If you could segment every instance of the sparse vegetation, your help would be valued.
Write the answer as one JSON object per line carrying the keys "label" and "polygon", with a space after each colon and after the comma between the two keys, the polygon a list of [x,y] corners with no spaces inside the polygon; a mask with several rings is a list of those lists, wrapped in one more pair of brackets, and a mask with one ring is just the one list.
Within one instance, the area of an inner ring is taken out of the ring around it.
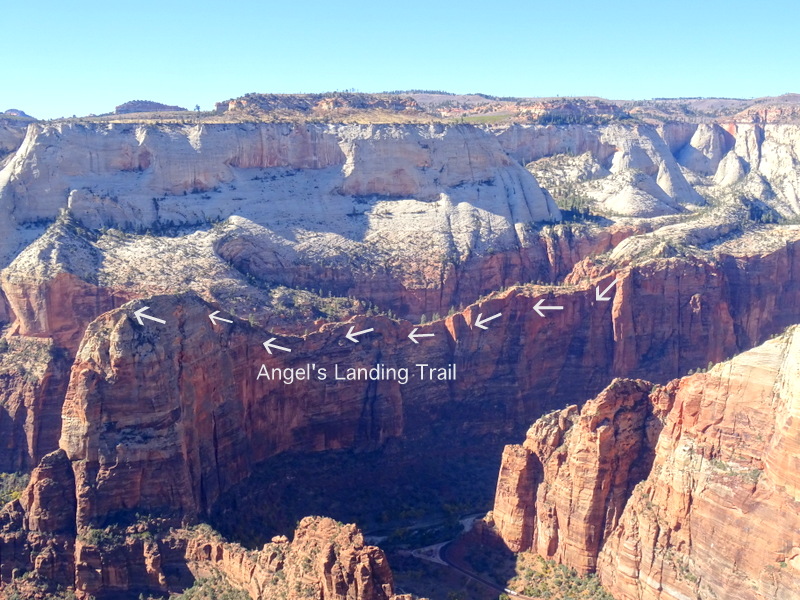
{"label": "sparse vegetation", "polygon": [[0,473],[0,507],[14,500],[18,499],[30,480],[30,474],[19,472],[14,472],[10,473]]}
{"label": "sparse vegetation", "polygon": [[113,526],[102,528],[88,528],[84,529],[80,532],[78,537],[86,543],[94,546],[110,548],[121,544],[124,540],[124,535],[122,535],[117,527]]}
{"label": "sparse vegetation", "polygon": [[[34,598],[37,600],[76,600],[77,597],[73,589],[60,586],[53,586],[52,583],[44,581],[38,578],[32,573],[28,572],[2,585],[2,598],[5,600],[30,600]],[[90,595],[82,596],[83,600],[94,600],[94,597]]]}
{"label": "sparse vegetation", "polygon": [[509,588],[527,596],[552,600],[613,600],[612,596],[603,589],[597,576],[593,574],[581,576],[573,569],[530,553],[520,553],[517,558],[516,569],[517,575],[509,584]]}
{"label": "sparse vegetation", "polygon": [[196,580],[194,585],[172,600],[250,600],[249,594],[245,591],[234,587],[221,575],[212,575],[212,576]]}

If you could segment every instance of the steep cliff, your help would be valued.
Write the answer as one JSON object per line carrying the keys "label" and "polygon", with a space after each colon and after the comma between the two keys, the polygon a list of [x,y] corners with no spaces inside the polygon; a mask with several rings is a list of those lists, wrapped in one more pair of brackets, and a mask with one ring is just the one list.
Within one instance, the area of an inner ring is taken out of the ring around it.
{"label": "steep cliff", "polygon": [[[579,280],[564,289],[521,285],[419,329],[436,335],[422,344],[413,344],[406,338],[413,324],[384,317],[360,317],[349,323],[318,324],[305,335],[285,338],[293,353],[270,359],[261,346],[268,333],[241,320],[220,330],[207,320],[212,308],[191,295],[154,297],[145,301],[167,324],[141,328],[130,316],[141,302],[107,312],[89,325],[76,358],[62,413],[61,445],[75,463],[81,498],[78,523],[99,525],[118,511],[137,508],[205,515],[221,492],[247,477],[253,465],[283,451],[316,451],[340,448],[376,448],[395,436],[423,440],[434,433],[430,424],[476,435],[516,430],[518,423],[573,400],[598,392],[613,376],[647,376],[662,381],[737,353],[798,318],[796,301],[798,275],[793,244],[781,246],[762,257],[746,259],[721,254],[717,265],[691,258],[648,261],[620,272],[613,303],[596,302],[594,284],[611,282],[608,276]],[[334,363],[358,366],[456,365],[459,375],[455,381],[425,381],[412,377],[408,383],[356,381],[297,381],[291,384],[256,377],[263,361],[272,366],[299,368],[311,362],[331,369]],[[375,329],[374,335],[354,347],[342,339],[350,326]],[[540,298],[564,308],[545,319],[531,311]],[[485,333],[474,325],[477,315],[502,314]],[[456,405],[461,412],[457,423],[446,417]]]}
{"label": "steep cliff", "polygon": [[491,523],[513,551],[531,550],[585,572],[597,571],[606,587],[619,599],[735,598],[740,599],[787,598],[800,595],[800,560],[797,464],[798,433],[791,423],[797,418],[800,328],[792,327],[784,334],[713,368],[659,387],[641,381],[617,380],[582,408],[572,407],[542,418],[530,428],[524,445],[506,448]]}
{"label": "steep cliff", "polygon": [[[786,240],[756,258],[724,245],[714,261],[678,258],[634,262],[614,275],[619,279],[612,302],[596,302],[594,286],[612,283],[606,266],[583,263],[568,286],[515,286],[419,329],[436,335],[419,345],[407,340],[413,324],[381,316],[359,317],[348,323],[309,323],[305,335],[287,336],[292,355],[269,359],[261,345],[271,334],[240,319],[219,332],[207,319],[213,308],[192,295],[152,297],[146,301],[153,314],[161,314],[168,324],[142,328],[130,316],[142,302],[107,311],[88,326],[73,366],[63,410],[57,394],[46,405],[52,427],[48,436],[31,435],[33,460],[56,449],[57,437],[81,470],[85,525],[116,511],[134,507],[163,508],[203,515],[223,490],[248,476],[252,465],[282,451],[314,451],[339,448],[376,448],[392,437],[423,439],[433,434],[431,423],[472,435],[517,431],[520,423],[572,401],[597,393],[615,376],[647,377],[663,382],[712,361],[717,362],[755,344],[798,319],[800,269],[794,259],[796,243],[788,231]],[[254,381],[262,362],[283,367],[341,363],[363,366],[457,365],[456,381],[363,382]],[[339,344],[350,325],[375,329],[375,336],[355,346]],[[17,378],[5,405],[12,408],[31,395]],[[564,308],[543,318],[532,308],[540,299]],[[501,314],[485,332],[475,326],[476,317]],[[9,428],[17,436],[27,435],[20,424]],[[62,309],[74,312],[82,303],[73,302]],[[124,471],[113,469],[121,460],[130,466]],[[459,420],[448,417],[459,406]]]}
{"label": "steep cliff", "polygon": [[[471,126],[276,124],[177,125],[79,124],[33,124],[23,145],[0,173],[0,206],[13,217],[1,225],[4,264],[20,247],[20,227],[54,219],[60,209],[69,207],[78,220],[90,227],[150,228],[159,223],[203,223],[236,214],[269,228],[275,237],[291,240],[323,236],[329,244],[367,244],[377,252],[387,244],[383,237],[414,245],[415,231],[422,226],[443,237],[435,251],[465,253],[521,243],[518,226],[533,221],[557,221],[561,217],[551,198],[539,188],[534,178],[506,154],[492,135]],[[471,242],[472,231],[484,231],[477,240]]]}
{"label": "steep cliff", "polygon": [[3,113],[0,113],[0,168],[7,157],[18,149],[24,139],[26,130],[29,123],[34,121],[34,119],[21,117],[3,118]]}

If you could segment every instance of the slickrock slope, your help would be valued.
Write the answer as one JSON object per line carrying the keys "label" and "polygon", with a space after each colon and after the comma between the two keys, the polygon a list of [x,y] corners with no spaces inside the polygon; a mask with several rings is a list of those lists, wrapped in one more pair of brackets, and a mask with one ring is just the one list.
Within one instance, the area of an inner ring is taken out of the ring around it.
{"label": "slickrock slope", "polygon": [[530,550],[572,566],[582,572],[597,571],[614,598],[658,600],[691,598],[780,599],[800,596],[800,457],[800,435],[794,425],[800,409],[800,328],[792,327],[782,336],[701,373],[655,387],[642,381],[617,380],[580,410],[574,406],[542,418],[533,425],[523,445],[506,448],[492,520],[497,532],[513,551]]}

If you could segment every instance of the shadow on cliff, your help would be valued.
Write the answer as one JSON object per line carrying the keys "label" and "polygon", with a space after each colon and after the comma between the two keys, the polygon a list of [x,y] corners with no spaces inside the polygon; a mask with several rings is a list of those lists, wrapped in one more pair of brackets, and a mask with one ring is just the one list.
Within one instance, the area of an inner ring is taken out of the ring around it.
{"label": "shadow on cliff", "polygon": [[488,511],[492,505],[504,439],[487,438],[476,444],[451,440],[427,441],[424,445],[394,440],[380,450],[365,452],[346,450],[304,454],[281,454],[257,466],[252,476],[223,495],[210,512],[210,523],[228,538],[250,547],[258,547],[277,535],[290,535],[301,518],[310,515],[328,516],[344,522],[355,522],[372,539],[379,540],[381,547],[414,548],[451,539],[461,531],[459,516]]}

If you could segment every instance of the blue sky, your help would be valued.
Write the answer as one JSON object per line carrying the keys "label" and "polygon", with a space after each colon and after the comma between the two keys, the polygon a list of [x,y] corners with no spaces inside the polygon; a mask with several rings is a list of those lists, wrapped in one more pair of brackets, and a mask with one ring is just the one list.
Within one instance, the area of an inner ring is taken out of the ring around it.
{"label": "blue sky", "polygon": [[107,2],[85,0],[75,3],[34,0],[8,3],[3,9],[2,66],[0,73],[0,110],[17,107],[39,118],[106,113],[125,100],[145,99],[210,110],[215,102],[251,92],[312,92],[348,89],[371,91],[415,88],[521,96],[594,95],[610,98],[639,98],[691,96],[754,97],[800,91],[800,9],[795,2],[767,0],[763,2],[686,0],[541,2],[537,0],[354,2],[159,1]]}

